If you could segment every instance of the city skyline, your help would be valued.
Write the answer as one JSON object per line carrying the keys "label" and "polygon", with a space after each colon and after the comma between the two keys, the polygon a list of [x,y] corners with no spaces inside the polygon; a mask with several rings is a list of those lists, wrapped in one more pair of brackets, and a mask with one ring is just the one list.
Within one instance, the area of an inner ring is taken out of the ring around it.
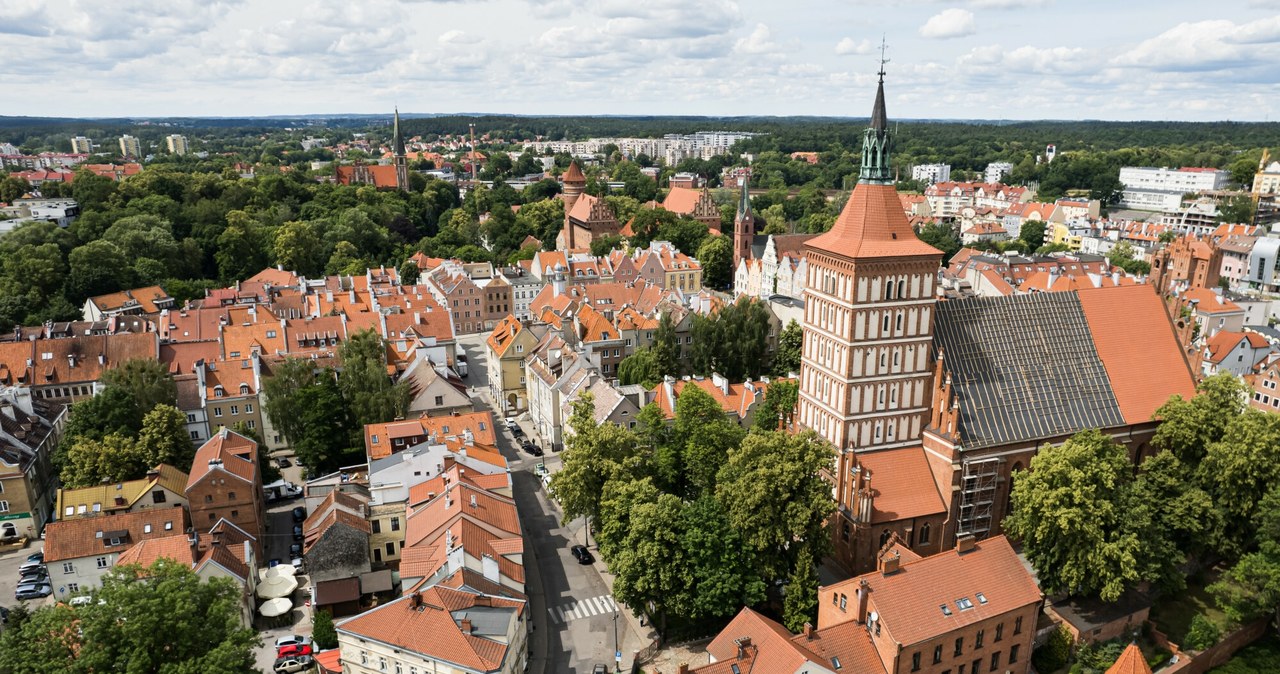
{"label": "city skyline", "polygon": [[0,65],[10,76],[0,115],[83,117],[255,116],[384,112],[394,104],[407,113],[477,112],[539,115],[811,115],[861,117],[869,108],[882,36],[889,43],[888,107],[895,118],[940,119],[1269,120],[1279,112],[1272,94],[1280,76],[1270,65],[1280,58],[1280,1],[1256,0],[1220,5],[1186,2],[1163,3],[1160,10],[1096,2],[1072,4],[1040,0],[980,0],[912,3],[878,0],[835,3],[806,0],[781,6],[760,1],[570,3],[565,0],[388,1],[351,5],[332,0],[123,2],[105,5],[77,0],[17,0],[0,7]]}

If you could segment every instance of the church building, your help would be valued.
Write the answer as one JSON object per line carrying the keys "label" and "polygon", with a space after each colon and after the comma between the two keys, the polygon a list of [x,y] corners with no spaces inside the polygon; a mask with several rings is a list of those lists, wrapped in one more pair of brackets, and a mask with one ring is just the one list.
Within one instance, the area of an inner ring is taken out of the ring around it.
{"label": "church building", "polygon": [[860,179],[834,227],[804,244],[807,263],[798,421],[833,445],[832,481],[838,509],[830,530],[836,561],[856,574],[874,569],[880,549],[895,540],[924,556],[953,547],[960,536],[982,539],[1000,534],[1014,470],[1026,469],[1040,447],[1061,443],[1083,429],[1098,428],[1128,447],[1135,461],[1152,452],[1148,444],[1157,425],[1152,414],[1171,394],[1194,395],[1194,379],[1159,295],[1146,285],[1015,296],[938,301],[937,283],[942,253],[919,239],[909,223],[895,189],[890,160],[891,144],[881,73],[870,125],[864,135]]}
{"label": "church building", "polygon": [[574,160],[562,177],[563,191],[560,197],[564,201],[565,215],[564,225],[557,239],[557,250],[572,251],[589,249],[592,241],[601,237],[618,234],[621,229],[621,225],[612,209],[604,199],[585,193],[586,178]]}
{"label": "church building", "polygon": [[360,161],[350,165],[335,164],[335,179],[338,184],[347,185],[372,185],[378,188],[394,189],[409,191],[407,159],[404,139],[400,126],[400,120],[397,109],[394,114],[393,123],[393,163],[389,165],[367,164]]}

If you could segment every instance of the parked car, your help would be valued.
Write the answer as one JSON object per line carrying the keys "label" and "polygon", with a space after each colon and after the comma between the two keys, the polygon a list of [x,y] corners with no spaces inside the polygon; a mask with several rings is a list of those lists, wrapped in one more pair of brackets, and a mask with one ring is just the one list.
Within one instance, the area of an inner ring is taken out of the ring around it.
{"label": "parked car", "polygon": [[283,457],[278,460],[278,464],[280,469],[288,468],[292,466],[292,462],[287,458]]}
{"label": "parked car", "polygon": [[46,582],[48,579],[47,571],[42,567],[40,569],[24,572],[19,577],[19,584],[26,584]]}
{"label": "parked car", "polygon": [[42,551],[28,555],[25,562],[36,562],[42,564],[44,563],[44,556]]}
{"label": "parked car", "polygon": [[313,651],[311,643],[297,643],[283,646],[278,649],[278,657],[309,656]]}
{"label": "parked car", "polygon": [[311,644],[312,640],[311,637],[291,634],[279,637],[275,642],[275,647],[279,649],[287,646],[299,644]]}
{"label": "parked car", "polygon": [[292,536],[294,541],[300,541],[304,538],[302,526],[300,525],[294,525],[293,530]]}
{"label": "parked car", "polygon": [[43,560],[30,560],[30,558],[19,567],[19,573],[25,573],[31,570],[38,569],[44,569],[45,567]]}
{"label": "parked car", "polygon": [[465,355],[461,353],[457,355],[455,363],[455,369],[460,378],[465,378],[468,376],[469,368],[469,364]]}
{"label": "parked car", "polygon": [[303,545],[300,543],[293,543],[290,547],[290,555],[291,559],[293,559],[301,556],[302,554]]}
{"label": "parked car", "polygon": [[593,666],[592,674],[607,674],[608,672],[606,665],[601,664],[597,664]]}
{"label": "parked car", "polygon": [[291,558],[291,564],[295,570],[296,573],[302,573],[303,569],[304,559],[300,556]]}
{"label": "parked car", "polygon": [[540,476],[544,476],[550,474],[546,468],[544,463],[537,463],[534,468],[534,474]]}
{"label": "parked car", "polygon": [[594,558],[586,547],[582,545],[574,545],[571,549],[571,553],[577,560],[580,564],[585,565],[590,564],[594,562]]}
{"label": "parked car", "polygon": [[313,663],[313,656],[297,656],[282,658],[278,658],[273,665],[273,671],[279,674],[289,674],[303,671],[311,667]]}
{"label": "parked car", "polygon": [[45,582],[43,583],[30,583],[18,585],[15,591],[15,598],[19,600],[25,600],[36,599],[46,597],[53,593],[53,588],[49,583]]}
{"label": "parked car", "polygon": [[300,523],[306,520],[306,509],[302,506],[297,506],[292,511],[292,518],[295,523]]}
{"label": "parked car", "polygon": [[543,456],[543,450],[536,444],[531,441],[525,441],[520,444],[523,450],[533,456]]}

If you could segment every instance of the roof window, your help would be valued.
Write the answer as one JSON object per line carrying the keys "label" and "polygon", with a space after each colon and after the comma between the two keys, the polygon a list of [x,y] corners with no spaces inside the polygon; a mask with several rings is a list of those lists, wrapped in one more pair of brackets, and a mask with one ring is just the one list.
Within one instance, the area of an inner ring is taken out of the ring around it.
{"label": "roof window", "polygon": [[940,604],[940,608],[942,612],[945,616],[951,616],[952,612],[948,605],[944,604]]}
{"label": "roof window", "polygon": [[979,603],[984,605],[988,603],[988,600],[983,593],[979,592],[975,595]]}
{"label": "roof window", "polygon": [[960,610],[967,610],[973,608],[973,604],[971,600],[965,596],[961,598],[957,599],[955,603]]}

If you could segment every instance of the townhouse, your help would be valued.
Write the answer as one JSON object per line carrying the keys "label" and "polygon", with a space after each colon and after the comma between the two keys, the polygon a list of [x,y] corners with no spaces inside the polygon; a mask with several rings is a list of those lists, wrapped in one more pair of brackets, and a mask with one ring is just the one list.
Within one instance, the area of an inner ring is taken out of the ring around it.
{"label": "townhouse", "polygon": [[99,587],[103,576],[118,564],[120,557],[132,547],[144,541],[176,535],[188,536],[189,522],[186,509],[180,506],[146,509],[50,522],[45,531],[44,561],[57,599],[64,600],[79,593]]}

